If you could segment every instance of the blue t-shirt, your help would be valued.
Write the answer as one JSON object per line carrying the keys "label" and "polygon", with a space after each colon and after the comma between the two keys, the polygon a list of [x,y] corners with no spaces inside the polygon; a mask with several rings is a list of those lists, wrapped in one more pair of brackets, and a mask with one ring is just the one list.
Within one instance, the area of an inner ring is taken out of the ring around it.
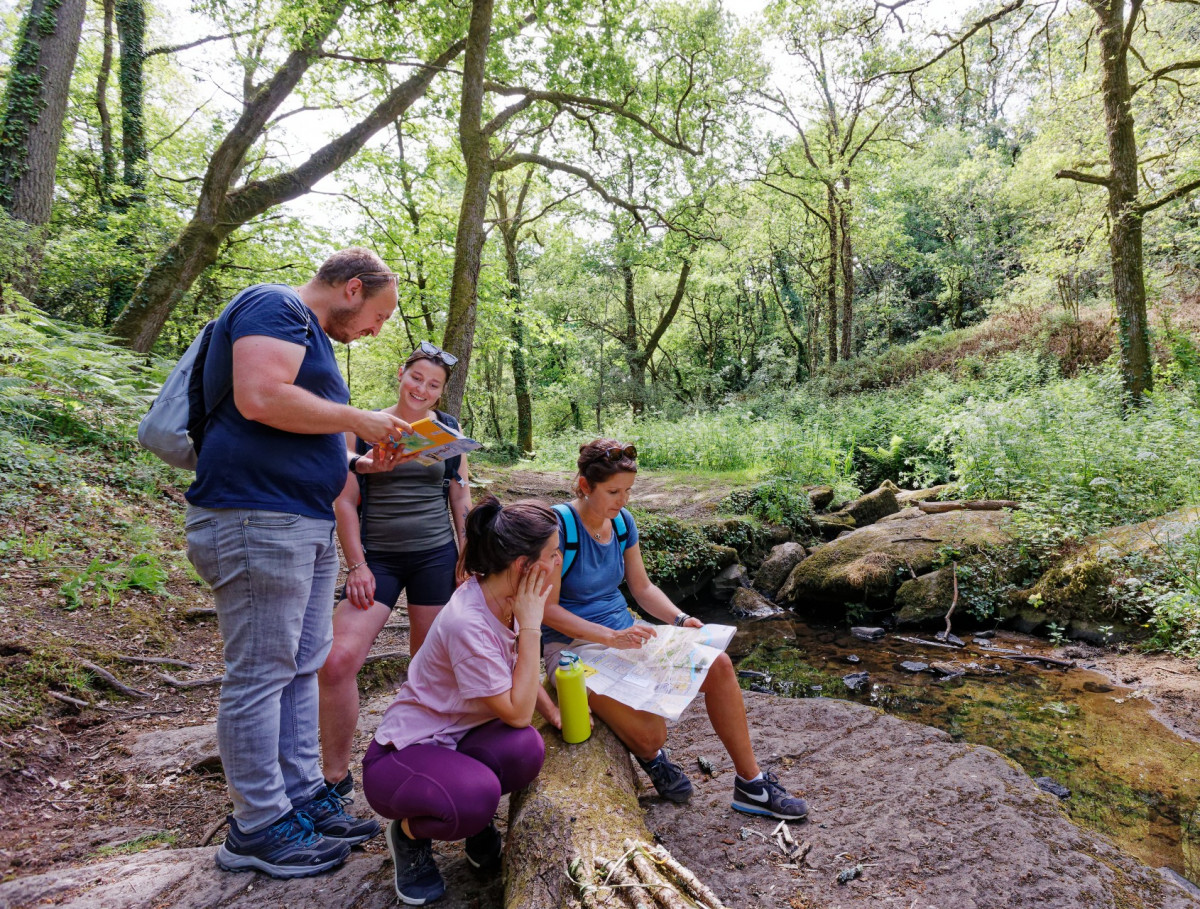
{"label": "blue t-shirt", "polygon": [[[218,404],[208,424],[198,459],[196,479],[185,496],[190,503],[207,508],[259,509],[333,520],[332,504],[346,482],[348,460],[342,433],[308,434],[287,432],[244,418],[236,408],[232,391]],[[218,317],[204,371],[205,395],[210,401],[220,394],[232,370],[232,346],[235,341],[246,336],[268,336],[307,348],[294,384],[324,399],[343,404],[349,402],[349,390],[339,370],[332,345],[315,316],[290,286],[277,284],[254,285],[238,294]]]}
{"label": "blue t-shirt", "polygon": [[[602,545],[590,535],[576,514],[579,543],[573,566],[562,582],[559,601],[561,606],[580,618],[617,630],[626,628],[634,624],[634,618],[619,588],[625,577],[623,552],[614,529],[608,543]],[[622,509],[621,514],[628,530],[626,550],[638,544],[637,526],[628,510]],[[567,643],[572,639],[543,625],[544,637],[549,641]],[[559,526],[559,548],[564,550],[566,537],[562,516],[555,511]]]}

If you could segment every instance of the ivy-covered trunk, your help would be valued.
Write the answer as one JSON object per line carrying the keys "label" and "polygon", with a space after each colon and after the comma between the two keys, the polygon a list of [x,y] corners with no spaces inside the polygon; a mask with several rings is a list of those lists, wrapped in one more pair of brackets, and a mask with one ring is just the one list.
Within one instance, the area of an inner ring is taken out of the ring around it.
{"label": "ivy-covered trunk", "polygon": [[829,252],[826,275],[827,343],[828,362],[832,364],[837,362],[839,353],[838,332],[838,301],[837,296],[839,243],[839,224],[835,188],[832,183],[826,183],[826,189],[828,242]]}
{"label": "ivy-covered trunk", "polygon": [[1153,387],[1143,268],[1143,212],[1138,205],[1138,152],[1131,107],[1131,91],[1127,64],[1128,48],[1123,1],[1105,0],[1091,4],[1099,19],[1099,34],[1101,46],[1102,88],[1110,169],[1108,188],[1109,238],[1114,296],[1119,325],[1121,373],[1125,390],[1135,402]]}
{"label": "ivy-covered trunk", "polygon": [[509,298],[512,308],[511,337],[512,343],[511,360],[517,415],[517,441],[525,455],[530,455],[534,452],[533,435],[532,403],[525,349],[526,337],[518,255],[518,224],[514,221],[502,221],[499,225],[504,243]]}
{"label": "ivy-covered trunk", "polygon": [[852,355],[854,277],[853,270],[853,245],[850,231],[851,205],[850,189],[851,185],[850,177],[847,175],[842,178],[844,194],[839,200],[839,208],[841,243],[842,308],[841,317],[841,359],[848,360]]}
{"label": "ivy-covered trunk", "polygon": [[85,0],[32,0],[21,26],[6,87],[0,121],[0,203],[13,217],[32,225],[46,224],[50,219],[55,183],[56,166],[71,78],[76,60],[85,8]]}

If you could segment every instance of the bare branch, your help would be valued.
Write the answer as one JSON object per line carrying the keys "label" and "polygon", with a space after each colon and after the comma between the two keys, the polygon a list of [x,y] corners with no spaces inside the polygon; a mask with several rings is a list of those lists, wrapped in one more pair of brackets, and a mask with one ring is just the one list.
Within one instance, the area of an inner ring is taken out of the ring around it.
{"label": "bare branch", "polygon": [[253,33],[251,28],[227,34],[209,36],[184,44],[169,46],[161,46],[153,48],[143,53],[143,58],[148,58],[155,55],[172,54],[184,51],[213,42],[232,39]]}
{"label": "bare branch", "polygon": [[1144,214],[1157,209],[1163,206],[1186,196],[1200,188],[1200,178],[1191,182],[1178,187],[1156,200],[1138,205],[1136,209],[1139,213]]}
{"label": "bare branch", "polygon": [[1079,182],[1087,183],[1106,187],[1110,187],[1112,182],[1111,177],[1099,175],[1089,174],[1067,169],[1062,169],[1055,173],[1055,179],[1070,179]]}

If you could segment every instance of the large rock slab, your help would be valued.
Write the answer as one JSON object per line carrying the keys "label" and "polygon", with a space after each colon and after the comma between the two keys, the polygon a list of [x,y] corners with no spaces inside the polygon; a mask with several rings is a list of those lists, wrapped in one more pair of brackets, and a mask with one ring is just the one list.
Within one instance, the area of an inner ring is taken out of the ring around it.
{"label": "large rock slab", "polygon": [[[802,792],[811,804],[808,823],[790,825],[794,840],[813,844],[804,866],[786,864],[778,847],[767,839],[778,822],[741,816],[729,809],[733,777],[732,767],[703,712],[694,704],[670,733],[671,755],[691,773],[696,792],[687,807],[649,799],[649,824],[673,855],[693,869],[704,869],[706,881],[728,905],[746,909],[783,909],[792,905],[817,909],[1012,909],[1017,906],[1044,909],[1179,909],[1200,905],[1180,887],[1069,820],[1055,799],[1041,792],[1021,769],[992,749],[953,741],[948,734],[849,702],[823,699],[789,700],[747,692],[746,698],[758,759],[794,792]],[[862,877],[843,886],[835,882],[840,870],[862,863]],[[714,778],[696,772],[698,756],[704,756],[717,767]]]}
{"label": "large rock slab", "polygon": [[942,549],[949,546],[961,551],[1003,545],[1011,540],[1006,530],[1012,517],[1004,511],[967,511],[963,510],[875,524],[857,530],[816,549],[808,558],[798,564],[777,596],[777,601],[802,611],[807,607],[839,607],[849,603],[889,604],[901,578],[926,573],[933,569]]}
{"label": "large rock slab", "polygon": [[856,499],[843,508],[838,514],[852,517],[857,527],[868,526],[889,515],[894,514],[900,510],[896,495],[890,485],[881,487]]}

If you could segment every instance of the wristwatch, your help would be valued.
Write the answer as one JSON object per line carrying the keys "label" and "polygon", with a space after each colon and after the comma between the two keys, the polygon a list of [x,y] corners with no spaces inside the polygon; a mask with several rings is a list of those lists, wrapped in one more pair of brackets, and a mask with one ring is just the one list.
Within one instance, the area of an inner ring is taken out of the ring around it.
{"label": "wristwatch", "polygon": [[363,455],[356,454],[348,461],[348,468],[350,473],[357,473],[356,468],[358,462],[362,459]]}
{"label": "wristwatch", "polygon": [[677,627],[681,626],[691,617],[688,613],[681,612],[674,620],[673,625]]}

